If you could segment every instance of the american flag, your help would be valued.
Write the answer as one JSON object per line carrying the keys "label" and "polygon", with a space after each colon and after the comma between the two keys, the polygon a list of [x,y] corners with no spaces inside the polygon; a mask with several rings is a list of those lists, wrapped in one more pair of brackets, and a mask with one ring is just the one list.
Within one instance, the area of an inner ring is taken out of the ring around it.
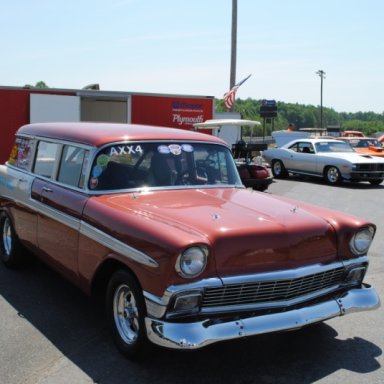
{"label": "american flag", "polygon": [[229,91],[224,94],[224,103],[227,109],[230,110],[233,106],[235,99],[236,93],[239,87],[247,80],[248,80],[251,75],[251,74],[241,81],[235,84]]}

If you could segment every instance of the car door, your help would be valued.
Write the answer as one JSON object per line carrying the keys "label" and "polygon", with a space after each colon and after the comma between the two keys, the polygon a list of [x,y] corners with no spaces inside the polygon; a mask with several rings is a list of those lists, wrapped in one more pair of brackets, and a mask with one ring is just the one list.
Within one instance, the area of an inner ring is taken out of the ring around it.
{"label": "car door", "polygon": [[[55,143],[44,143],[40,142],[38,147],[35,165],[35,173],[39,174],[35,179],[32,185],[31,197],[36,201],[39,207],[39,214],[37,224],[37,240],[41,256],[54,267],[71,279],[76,280],[78,270],[77,266],[80,222],[83,210],[88,198],[87,194],[83,190],[83,184],[88,152],[84,149],[68,145],[59,145]],[[53,153],[55,161],[50,162]],[[73,156],[76,151],[77,155]]]}
{"label": "car door", "polygon": [[289,148],[291,151],[289,160],[286,165],[287,168],[293,171],[296,171],[300,173],[317,174],[317,159],[312,143],[304,141],[299,141],[301,142],[297,142]]}

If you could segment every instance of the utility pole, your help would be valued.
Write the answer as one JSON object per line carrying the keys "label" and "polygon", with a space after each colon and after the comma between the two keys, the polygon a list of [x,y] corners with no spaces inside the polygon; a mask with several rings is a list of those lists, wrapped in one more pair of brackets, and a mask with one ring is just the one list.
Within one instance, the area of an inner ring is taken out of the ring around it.
{"label": "utility pole", "polygon": [[232,17],[231,38],[231,57],[230,78],[230,85],[229,89],[233,89],[232,88],[236,83],[236,63],[237,41],[237,0],[232,0]]}
{"label": "utility pole", "polygon": [[319,70],[315,73],[318,74],[320,76],[321,80],[320,97],[320,128],[323,128],[323,78],[325,78],[325,73],[323,70]]}

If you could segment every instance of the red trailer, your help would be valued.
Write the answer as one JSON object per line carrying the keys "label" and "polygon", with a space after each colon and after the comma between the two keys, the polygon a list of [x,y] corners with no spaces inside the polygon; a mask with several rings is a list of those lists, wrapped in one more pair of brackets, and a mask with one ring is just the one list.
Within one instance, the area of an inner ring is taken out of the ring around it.
{"label": "red trailer", "polygon": [[22,125],[35,122],[80,121],[95,121],[142,124],[147,124],[193,130],[193,125],[213,118],[214,110],[214,96],[169,95],[165,94],[107,91],[88,89],[69,89],[8,87],[0,86],[0,164],[7,160],[14,140],[14,133]]}

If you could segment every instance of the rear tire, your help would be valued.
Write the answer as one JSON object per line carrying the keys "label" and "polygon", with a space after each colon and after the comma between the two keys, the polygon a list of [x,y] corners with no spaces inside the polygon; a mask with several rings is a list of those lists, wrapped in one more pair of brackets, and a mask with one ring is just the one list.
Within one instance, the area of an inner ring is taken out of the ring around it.
{"label": "rear tire", "polygon": [[369,184],[376,185],[380,185],[383,181],[383,179],[374,179],[376,180],[372,180],[368,181],[371,183]]}
{"label": "rear tire", "polygon": [[280,160],[274,160],[272,163],[272,173],[275,178],[279,179],[287,178],[288,174],[288,173],[282,161]]}
{"label": "rear tire", "polygon": [[148,348],[149,344],[146,334],[146,330],[144,321],[146,312],[141,288],[131,273],[125,270],[119,270],[112,275],[108,285],[106,299],[106,309],[108,322],[114,342],[121,353],[126,357],[133,359],[141,357]]}
{"label": "rear tire", "polygon": [[26,252],[20,243],[19,239],[17,237],[10,218],[7,213],[3,212],[0,215],[0,254],[1,260],[7,267],[12,268],[20,268],[26,264]]}
{"label": "rear tire", "polygon": [[335,185],[341,182],[341,175],[339,170],[337,167],[333,166],[328,166],[324,171],[324,178],[327,183],[331,185]]}

